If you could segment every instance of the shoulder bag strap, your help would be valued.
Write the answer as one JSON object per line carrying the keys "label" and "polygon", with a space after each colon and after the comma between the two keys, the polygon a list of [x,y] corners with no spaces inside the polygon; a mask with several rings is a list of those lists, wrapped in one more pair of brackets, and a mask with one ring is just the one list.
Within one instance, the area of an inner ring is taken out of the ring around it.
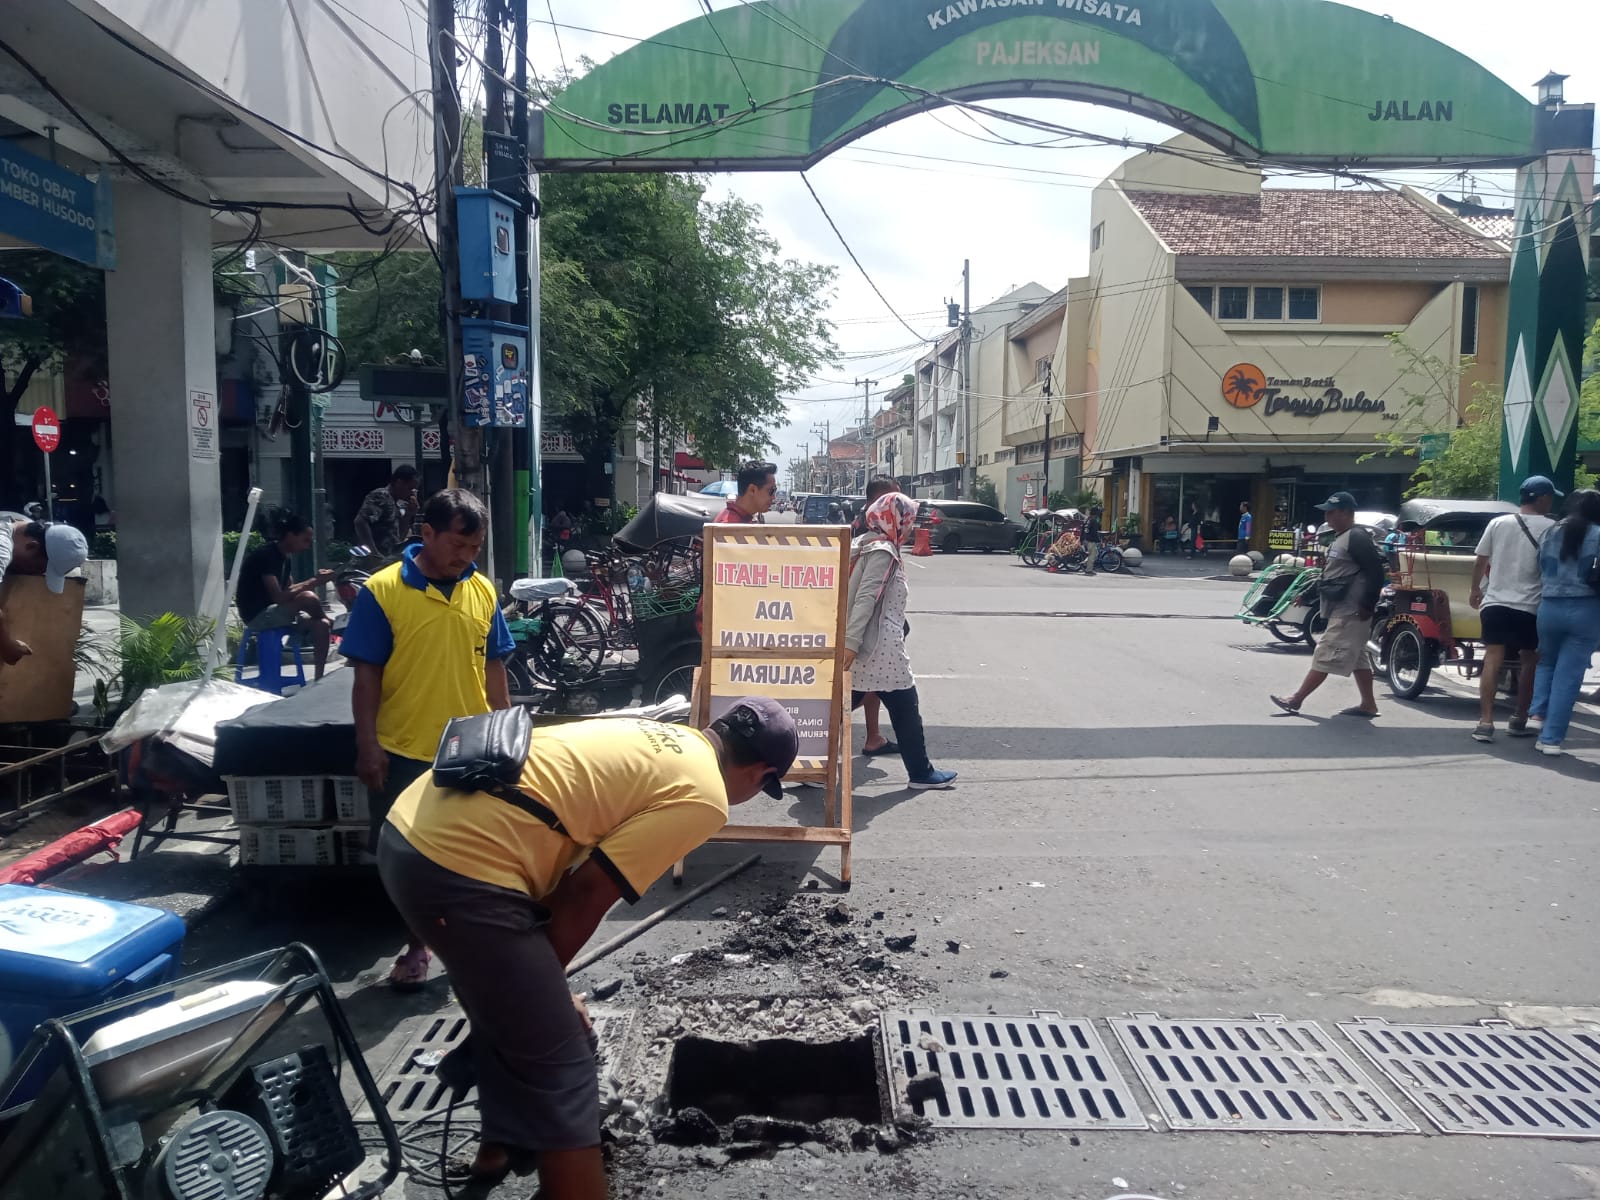
{"label": "shoulder bag strap", "polygon": [[1539,549],[1539,544],[1538,540],[1534,538],[1527,526],[1521,514],[1514,514],[1517,523],[1522,532],[1537,553]]}

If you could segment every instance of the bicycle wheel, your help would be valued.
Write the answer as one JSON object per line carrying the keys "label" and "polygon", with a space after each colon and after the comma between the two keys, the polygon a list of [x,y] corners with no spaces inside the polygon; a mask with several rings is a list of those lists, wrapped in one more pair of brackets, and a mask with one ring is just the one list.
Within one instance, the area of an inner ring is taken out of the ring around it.
{"label": "bicycle wheel", "polygon": [[566,686],[580,684],[596,675],[604,663],[608,642],[605,626],[590,606],[578,601],[551,601],[543,611],[544,625],[542,637],[528,658],[534,673],[545,682]]}
{"label": "bicycle wheel", "polygon": [[1120,571],[1124,564],[1124,556],[1120,548],[1109,546],[1101,550],[1097,558],[1097,570],[1112,573]]}

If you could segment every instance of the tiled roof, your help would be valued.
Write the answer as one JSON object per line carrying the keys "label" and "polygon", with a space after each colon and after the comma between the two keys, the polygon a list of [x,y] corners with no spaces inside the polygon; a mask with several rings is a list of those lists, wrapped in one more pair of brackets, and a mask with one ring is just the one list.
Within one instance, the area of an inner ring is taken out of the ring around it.
{"label": "tiled roof", "polygon": [[1462,214],[1458,218],[1481,234],[1494,240],[1509,243],[1514,237],[1515,223],[1514,216],[1509,214]]}
{"label": "tiled roof", "polygon": [[1177,193],[1131,190],[1126,193],[1131,203],[1175,254],[1197,256],[1331,257],[1363,259],[1493,259],[1506,256],[1506,249],[1493,246],[1445,222],[1405,196],[1393,192],[1273,188],[1254,196]]}

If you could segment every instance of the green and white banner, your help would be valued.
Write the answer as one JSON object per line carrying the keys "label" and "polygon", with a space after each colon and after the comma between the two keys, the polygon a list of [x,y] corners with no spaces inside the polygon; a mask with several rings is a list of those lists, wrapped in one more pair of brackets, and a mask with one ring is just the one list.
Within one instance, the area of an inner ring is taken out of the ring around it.
{"label": "green and white banner", "polygon": [[1521,162],[1535,157],[1535,107],[1500,79],[1458,52],[1388,18],[1320,0],[759,0],[691,20],[625,51],[572,84],[543,114],[533,156],[536,169],[799,169],[877,126],[948,100],[1050,96],[1092,101],[1149,115],[1244,157],[1323,165]]}

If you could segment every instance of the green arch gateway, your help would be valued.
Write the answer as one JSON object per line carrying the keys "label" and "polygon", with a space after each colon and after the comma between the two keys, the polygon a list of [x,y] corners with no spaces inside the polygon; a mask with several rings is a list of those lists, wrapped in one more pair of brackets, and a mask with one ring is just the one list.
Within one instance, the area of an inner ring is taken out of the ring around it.
{"label": "green arch gateway", "polygon": [[1570,483],[1575,460],[1577,396],[1593,177],[1593,106],[1533,103],[1465,55],[1387,18],[1321,0],[756,0],[678,25],[619,54],[575,82],[534,118],[531,165],[538,171],[801,170],[878,126],[954,100],[1057,96],[1139,113],[1195,135],[1231,155],[1255,162],[1336,169],[1518,166],[1518,202],[1509,309],[1506,437],[1501,484],[1538,471]]}

